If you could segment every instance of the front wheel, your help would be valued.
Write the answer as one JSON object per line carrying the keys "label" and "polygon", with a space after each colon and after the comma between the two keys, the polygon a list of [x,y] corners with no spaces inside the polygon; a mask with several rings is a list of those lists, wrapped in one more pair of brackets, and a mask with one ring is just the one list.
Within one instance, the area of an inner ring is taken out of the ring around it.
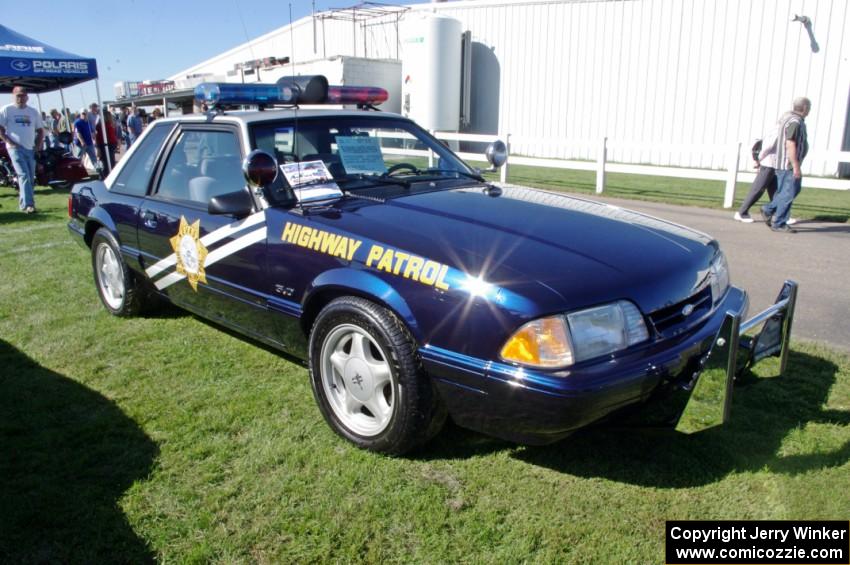
{"label": "front wheel", "polygon": [[310,370],[313,393],[325,419],[338,434],[362,448],[395,455],[403,454],[427,440],[438,430],[446,416],[430,381],[422,370],[416,354],[415,344],[404,326],[392,312],[370,301],[357,297],[343,297],[330,302],[318,316],[310,336]]}

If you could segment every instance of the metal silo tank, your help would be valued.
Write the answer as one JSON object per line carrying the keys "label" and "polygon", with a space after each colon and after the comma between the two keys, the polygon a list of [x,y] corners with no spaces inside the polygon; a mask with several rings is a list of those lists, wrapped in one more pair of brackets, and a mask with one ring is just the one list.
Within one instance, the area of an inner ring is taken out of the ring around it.
{"label": "metal silo tank", "polygon": [[427,129],[439,131],[458,131],[460,116],[462,24],[458,20],[434,14],[428,14],[403,20],[400,30],[402,49],[402,114],[414,120]]}

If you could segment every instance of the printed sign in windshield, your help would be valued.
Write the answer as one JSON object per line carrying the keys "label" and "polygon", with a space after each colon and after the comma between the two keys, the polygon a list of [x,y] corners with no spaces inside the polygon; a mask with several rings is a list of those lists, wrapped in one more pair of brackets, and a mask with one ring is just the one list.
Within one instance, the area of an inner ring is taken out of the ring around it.
{"label": "printed sign in windshield", "polygon": [[337,136],[336,141],[343,166],[347,174],[384,174],[387,170],[383,158],[378,138],[367,136]]}

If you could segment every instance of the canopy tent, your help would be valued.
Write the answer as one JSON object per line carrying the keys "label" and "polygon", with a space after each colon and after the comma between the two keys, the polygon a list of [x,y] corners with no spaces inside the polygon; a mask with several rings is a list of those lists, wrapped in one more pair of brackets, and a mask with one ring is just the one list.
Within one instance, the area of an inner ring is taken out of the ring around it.
{"label": "canopy tent", "polygon": [[[60,50],[0,25],[0,93],[9,92],[16,86],[22,86],[37,94],[59,89],[65,107],[63,88],[91,80],[95,80],[98,104],[102,106],[99,88],[96,60],[82,57]],[[110,168],[112,167],[111,158],[106,150],[104,156]],[[100,120],[103,135],[106,139],[105,120]],[[71,121],[68,115],[69,125]]]}
{"label": "canopy tent", "polygon": [[41,42],[18,33],[0,24],[0,92],[10,92],[15,85],[25,86],[29,91],[36,93],[47,92],[81,83],[98,77],[96,59],[85,58],[60,50]]}

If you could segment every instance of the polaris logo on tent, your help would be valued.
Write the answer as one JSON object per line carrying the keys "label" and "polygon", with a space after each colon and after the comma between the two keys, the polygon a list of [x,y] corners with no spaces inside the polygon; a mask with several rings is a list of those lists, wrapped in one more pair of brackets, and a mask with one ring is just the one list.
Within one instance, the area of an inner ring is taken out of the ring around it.
{"label": "polaris logo on tent", "polygon": [[30,65],[28,61],[24,60],[13,60],[10,64],[11,68],[18,71],[25,71],[30,69]]}
{"label": "polaris logo on tent", "polygon": [[33,60],[33,71],[36,73],[88,74],[89,70],[88,62],[80,61],[64,61],[42,60]]}

